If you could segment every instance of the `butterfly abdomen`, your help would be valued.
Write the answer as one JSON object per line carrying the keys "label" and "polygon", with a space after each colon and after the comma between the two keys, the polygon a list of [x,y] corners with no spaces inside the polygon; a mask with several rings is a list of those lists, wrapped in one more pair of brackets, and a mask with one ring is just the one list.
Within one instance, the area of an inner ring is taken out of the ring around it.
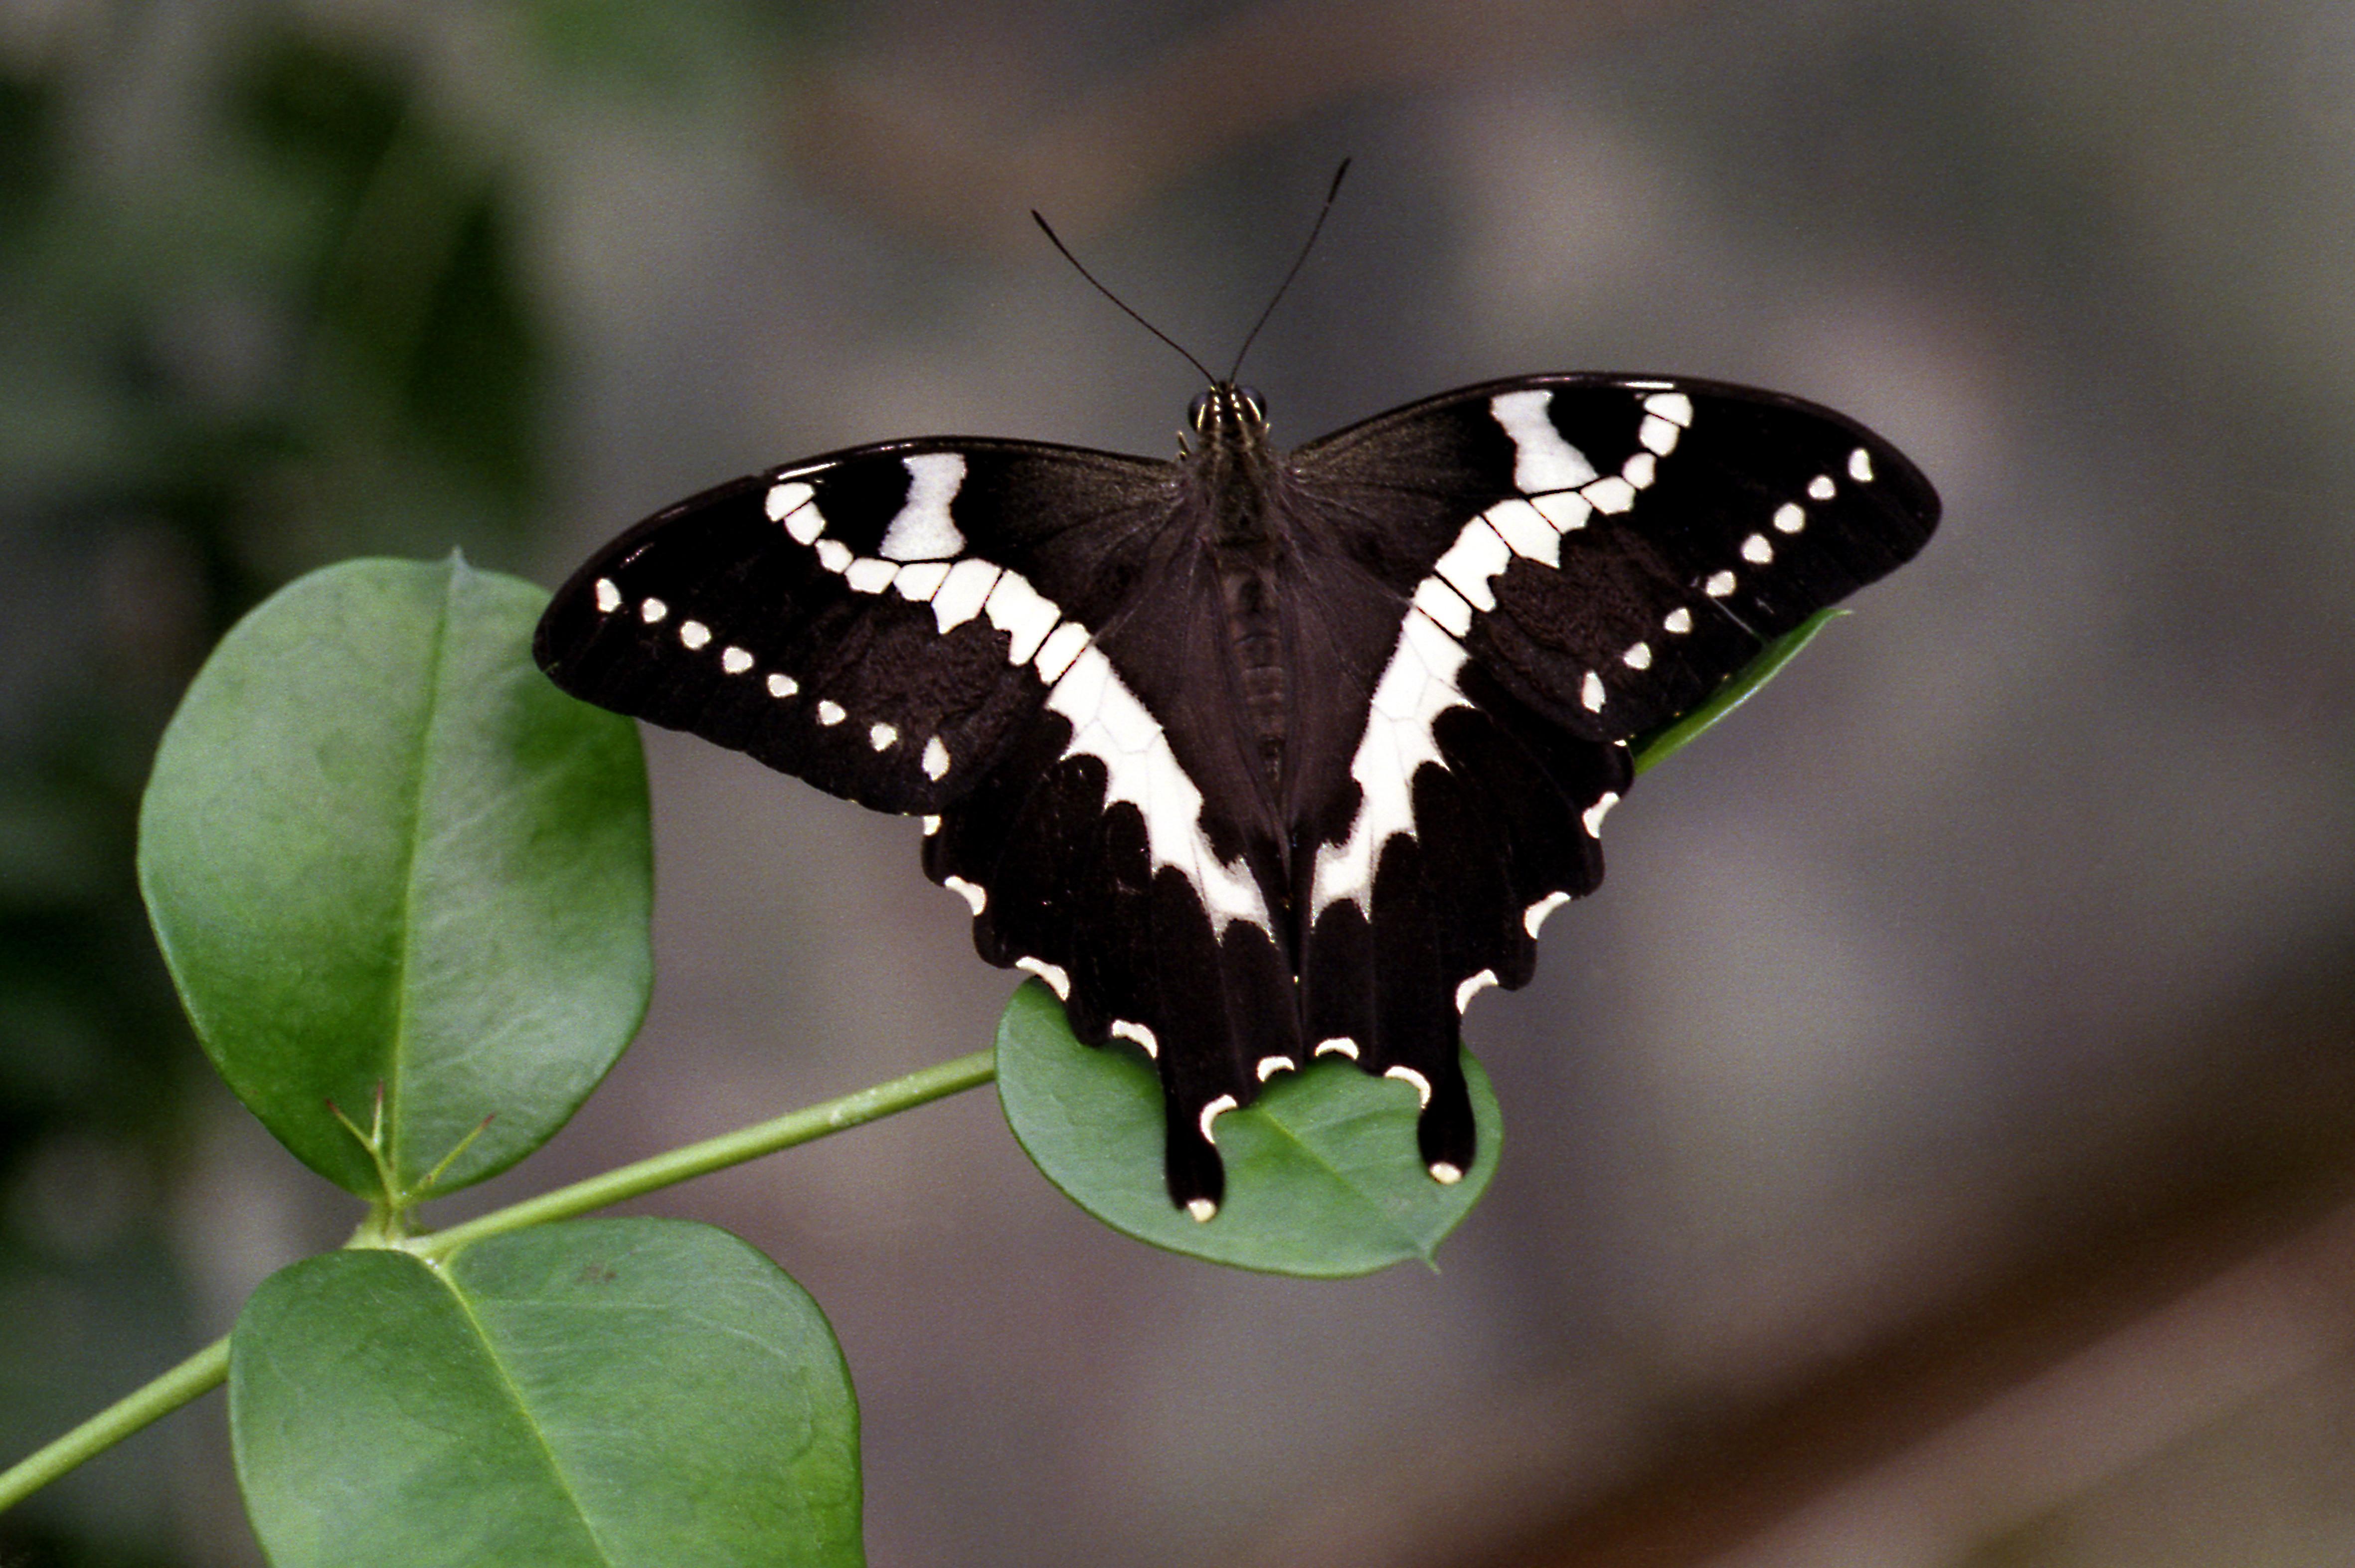
{"label": "butterfly abdomen", "polygon": [[1230,662],[1241,733],[1238,737],[1252,754],[1271,799],[1280,797],[1284,782],[1285,749],[1295,688],[1287,667],[1287,641],[1272,549],[1252,546],[1213,547],[1224,619],[1221,641]]}

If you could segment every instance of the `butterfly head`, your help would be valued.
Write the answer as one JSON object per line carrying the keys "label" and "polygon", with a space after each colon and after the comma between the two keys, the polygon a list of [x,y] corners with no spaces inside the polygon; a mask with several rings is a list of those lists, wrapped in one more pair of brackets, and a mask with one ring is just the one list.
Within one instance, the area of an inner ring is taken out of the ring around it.
{"label": "butterfly head", "polygon": [[1263,443],[1268,427],[1265,399],[1255,388],[1225,381],[1216,382],[1196,396],[1188,408],[1188,421],[1193,432],[1201,438],[1205,449],[1256,447]]}

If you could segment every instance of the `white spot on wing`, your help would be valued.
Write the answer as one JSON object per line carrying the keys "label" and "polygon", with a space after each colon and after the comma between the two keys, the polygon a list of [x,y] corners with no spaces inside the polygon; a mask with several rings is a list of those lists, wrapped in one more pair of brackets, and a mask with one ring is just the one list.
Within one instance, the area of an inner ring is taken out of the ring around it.
{"label": "white spot on wing", "polygon": [[929,778],[937,780],[944,776],[951,765],[950,756],[939,736],[935,735],[928,739],[922,754],[921,763],[922,769]]}
{"label": "white spot on wing", "polygon": [[1263,1083],[1278,1072],[1295,1070],[1295,1065],[1290,1057],[1277,1054],[1261,1057],[1255,1065],[1255,1075]]}
{"label": "white spot on wing", "polygon": [[1524,928],[1533,940],[1537,938],[1544,922],[1553,911],[1571,900],[1572,895],[1568,892],[1557,891],[1528,906],[1523,916]]}
{"label": "white spot on wing", "polygon": [[1847,465],[1849,475],[1859,482],[1870,482],[1874,477],[1870,453],[1860,447],[1852,450]]}
{"label": "white spot on wing", "polygon": [[821,565],[827,570],[837,575],[847,572],[855,557],[849,547],[838,539],[822,538],[815,545],[815,553]]}
{"label": "white spot on wing", "polygon": [[1444,579],[1474,606],[1485,612],[1495,609],[1496,600],[1489,583],[1510,562],[1512,552],[1503,538],[1483,517],[1475,517],[1462,528],[1455,541],[1434,565],[1432,575]]}
{"label": "white spot on wing", "polygon": [[895,726],[885,723],[878,723],[871,726],[868,736],[870,747],[879,753],[890,749],[897,741],[900,735]]}
{"label": "white spot on wing", "polygon": [[1493,969],[1484,969],[1460,982],[1455,992],[1455,1004],[1459,1014],[1465,1012],[1472,1000],[1482,991],[1499,984],[1498,979]]}
{"label": "white spot on wing", "polygon": [[1603,683],[1595,672],[1588,671],[1582,684],[1581,698],[1582,705],[1590,712],[1599,712],[1605,704],[1606,694]]}
{"label": "white spot on wing", "polygon": [[599,578],[594,585],[595,604],[600,612],[610,614],[620,607],[623,600],[617,587],[610,578]]}
{"label": "white spot on wing", "polygon": [[[766,514],[773,522],[783,522],[810,503],[814,497],[814,490],[809,484],[796,481],[785,481],[772,485],[763,500]],[[823,525],[821,521],[811,531],[809,537],[801,541],[805,544],[815,537]]]}
{"label": "white spot on wing", "polygon": [[1757,565],[1765,565],[1771,563],[1774,553],[1772,544],[1763,535],[1753,534],[1744,539],[1741,546],[1741,553],[1744,559]]}
{"label": "white spot on wing", "polygon": [[1599,840],[1600,831],[1604,821],[1621,798],[1617,792],[1605,790],[1595,802],[1582,813],[1581,820],[1589,836]]}
{"label": "white spot on wing", "polygon": [[1464,1172],[1452,1163],[1445,1161],[1437,1161],[1429,1166],[1429,1172],[1435,1181],[1444,1185],[1453,1185],[1461,1181]]}
{"label": "white spot on wing", "polygon": [[813,546],[824,533],[825,522],[822,513],[812,501],[787,514],[782,520],[789,535],[804,546]]}
{"label": "white spot on wing", "polygon": [[971,557],[956,562],[931,598],[938,629],[944,635],[980,612],[1000,577],[1002,568],[986,560]]}
{"label": "white spot on wing", "polygon": [[1037,591],[1025,577],[1009,569],[1001,575],[983,607],[993,626],[1008,633],[1011,641],[1007,655],[1010,665],[1028,663],[1060,618],[1060,608]]}
{"label": "white spot on wing", "polygon": [[1654,414],[1647,414],[1638,430],[1638,440],[1642,446],[1654,454],[1665,456],[1672,451],[1681,432],[1680,425]]}
{"label": "white spot on wing", "polygon": [[1418,586],[1412,602],[1429,619],[1456,637],[1465,636],[1469,630],[1472,609],[1460,594],[1438,577],[1428,577]]}
{"label": "white spot on wing", "polygon": [[1357,1043],[1349,1037],[1331,1037],[1318,1043],[1312,1054],[1318,1058],[1327,1054],[1342,1055],[1353,1061],[1359,1059],[1360,1053]]}
{"label": "white spot on wing", "polygon": [[780,699],[791,697],[799,691],[798,682],[792,676],[780,673],[773,673],[767,677],[766,687],[772,696]]}
{"label": "white spot on wing", "polygon": [[1069,973],[1060,966],[1033,957],[1025,957],[1018,959],[1014,967],[1039,976],[1060,1000],[1068,1001],[1071,988]]}
{"label": "white spot on wing", "polygon": [[1075,621],[1064,621],[1050,633],[1040,647],[1034,662],[1035,668],[1041,680],[1051,685],[1062,676],[1090,641],[1086,629]]}
{"label": "white spot on wing", "polygon": [[689,651],[699,651],[709,643],[712,635],[709,627],[698,620],[690,619],[681,622],[678,630],[680,641]]}
{"label": "white spot on wing", "polygon": [[1110,1024],[1109,1033],[1112,1036],[1129,1040],[1138,1044],[1149,1058],[1158,1060],[1157,1038],[1149,1027],[1140,1022],[1116,1019]]}
{"label": "white spot on wing", "polygon": [[1621,656],[1623,663],[1634,670],[1642,671],[1647,669],[1652,662],[1652,652],[1647,642],[1638,641],[1625,651]]}
{"label": "white spot on wing", "polygon": [[1199,1223],[1207,1223],[1215,1217],[1218,1211],[1217,1204],[1209,1199],[1198,1197],[1188,1201],[1187,1210],[1190,1217]]}
{"label": "white spot on wing", "polygon": [[1370,916],[1370,885],[1380,850],[1393,834],[1414,832],[1411,788],[1413,773],[1424,763],[1441,763],[1432,728],[1441,714],[1465,702],[1454,683],[1465,660],[1465,650],[1427,616],[1408,615],[1372,697],[1364,731],[1349,769],[1363,792],[1358,812],[1344,843],[1319,847],[1314,870],[1311,919],[1332,903],[1349,897]]}
{"label": "white spot on wing", "polygon": [[1776,509],[1772,520],[1774,527],[1779,532],[1788,535],[1795,535],[1802,531],[1806,524],[1806,514],[1798,504],[1786,503]]}
{"label": "white spot on wing", "polygon": [[1516,497],[1492,506],[1485,514],[1487,521],[1515,554],[1541,562],[1548,567],[1558,567],[1561,536],[1531,503]]}
{"label": "white spot on wing", "polygon": [[1836,482],[1829,474],[1822,474],[1811,481],[1807,488],[1807,493],[1811,498],[1820,501],[1832,499],[1837,490]]}
{"label": "white spot on wing", "polygon": [[933,598],[951,570],[951,563],[941,561],[926,561],[908,564],[898,568],[893,579],[895,589],[905,599],[912,602],[926,602]]}
{"label": "white spot on wing", "polygon": [[961,877],[951,874],[943,879],[943,885],[964,899],[975,917],[979,916],[986,908],[987,897],[986,889]]}
{"label": "white spot on wing", "polygon": [[1207,1104],[1200,1113],[1199,1123],[1203,1139],[1207,1142],[1214,1142],[1213,1126],[1219,1117],[1236,1107],[1237,1100],[1232,1094],[1222,1094]]}
{"label": "white spot on wing", "polygon": [[721,661],[723,670],[730,674],[741,674],[752,668],[754,658],[747,650],[735,646],[731,646],[723,651]]}
{"label": "white spot on wing", "polygon": [[1103,761],[1107,771],[1105,806],[1124,800],[1136,806],[1144,820],[1153,867],[1174,866],[1190,881],[1204,903],[1217,934],[1237,918],[1273,929],[1258,885],[1241,860],[1231,865],[1219,858],[1201,828],[1202,794],[1178,762],[1159,725],[1123,682],[1101,650],[1092,643],[1083,648],[1050,693],[1045,705],[1070,720],[1074,729],[1065,757],[1085,752]]}
{"label": "white spot on wing", "polygon": [[1422,1073],[1409,1066],[1399,1065],[1388,1068],[1383,1075],[1386,1078],[1399,1079],[1412,1086],[1417,1093],[1422,1106],[1427,1107],[1431,1101],[1432,1090],[1429,1081]]}
{"label": "white spot on wing", "polygon": [[818,720],[822,726],[832,726],[840,725],[847,716],[847,710],[839,705],[830,700],[821,700],[816,710]]}
{"label": "white spot on wing", "polygon": [[963,549],[965,541],[951,519],[950,507],[965,474],[965,460],[959,453],[946,452],[909,456],[902,461],[911,479],[907,498],[886,530],[878,549],[879,555],[896,562],[948,559]]}
{"label": "white spot on wing", "polygon": [[942,818],[934,814],[927,814],[921,818],[922,830],[924,836],[931,837],[937,833],[942,824]]}
{"label": "white spot on wing", "polygon": [[855,591],[866,594],[879,594],[891,585],[900,568],[890,562],[873,557],[859,557],[853,562],[844,574],[848,586]]}
{"label": "white spot on wing", "polygon": [[1593,480],[1596,471],[1582,453],[1567,442],[1547,415],[1551,393],[1543,388],[1497,394],[1490,401],[1491,413],[1515,444],[1517,453],[1514,482],[1517,489],[1528,495],[1575,488]]}
{"label": "white spot on wing", "polygon": [[1612,476],[1593,482],[1581,492],[1597,511],[1608,515],[1625,513],[1633,507],[1636,497],[1636,489],[1625,477]]}
{"label": "white spot on wing", "polygon": [[1663,621],[1664,629],[1673,634],[1682,635],[1690,632],[1692,626],[1692,619],[1689,610],[1681,606],[1669,612]]}
{"label": "white spot on wing", "polygon": [[1550,525],[1564,533],[1582,528],[1593,509],[1585,498],[1575,492],[1566,491],[1532,497],[1531,504]]}
{"label": "white spot on wing", "polygon": [[668,606],[661,599],[649,597],[643,601],[639,610],[644,622],[650,625],[658,623],[668,615]]}
{"label": "white spot on wing", "polygon": [[1732,594],[1736,585],[1735,576],[1730,571],[1721,571],[1711,576],[1703,585],[1703,592],[1710,598],[1723,598]]}
{"label": "white spot on wing", "polygon": [[1622,475],[1631,486],[1638,490],[1648,488],[1656,477],[1657,458],[1651,451],[1646,450],[1632,454],[1623,466]]}
{"label": "white spot on wing", "polygon": [[1689,428],[1693,418],[1693,408],[1689,396],[1679,392],[1666,392],[1645,397],[1643,406],[1647,413],[1669,421],[1677,426]]}

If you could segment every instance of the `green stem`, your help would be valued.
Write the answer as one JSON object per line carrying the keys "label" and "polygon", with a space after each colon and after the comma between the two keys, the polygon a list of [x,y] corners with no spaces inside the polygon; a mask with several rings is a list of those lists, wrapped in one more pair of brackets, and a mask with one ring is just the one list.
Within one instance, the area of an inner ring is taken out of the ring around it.
{"label": "green stem", "polygon": [[[426,1259],[440,1259],[486,1237],[574,1216],[980,1086],[995,1078],[995,1052],[983,1051],[602,1174],[437,1232],[407,1237],[398,1245]],[[0,1512],[98,1454],[225,1381],[229,1370],[229,1340],[224,1337],[0,1474]]]}
{"label": "green stem", "polygon": [[472,1243],[526,1227],[569,1218],[986,1084],[995,1078],[995,1052],[986,1050],[744,1128],[630,1164],[442,1230],[415,1235],[400,1243],[405,1249],[428,1259],[443,1258]]}
{"label": "green stem", "polygon": [[227,1337],[218,1340],[0,1474],[0,1510],[4,1510],[117,1443],[225,1381],[230,1351]]}

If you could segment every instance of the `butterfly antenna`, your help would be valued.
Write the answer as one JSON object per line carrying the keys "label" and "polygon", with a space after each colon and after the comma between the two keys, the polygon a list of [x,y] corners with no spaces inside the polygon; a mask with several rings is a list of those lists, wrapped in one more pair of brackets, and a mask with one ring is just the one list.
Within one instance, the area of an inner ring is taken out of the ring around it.
{"label": "butterfly antenna", "polygon": [[1337,169],[1322,207],[1293,264],[1239,350],[1226,380],[1231,383],[1250,348],[1304,265],[1319,235],[1350,165],[1350,159],[1345,158]]}
{"label": "butterfly antenna", "polygon": [[1033,208],[1031,216],[1054,247],[1082,278],[1119,309],[1186,359],[1208,382],[1216,379],[1204,365],[1180,344],[1144,317],[1092,275],[1078,260],[1061,240],[1040,213]]}

